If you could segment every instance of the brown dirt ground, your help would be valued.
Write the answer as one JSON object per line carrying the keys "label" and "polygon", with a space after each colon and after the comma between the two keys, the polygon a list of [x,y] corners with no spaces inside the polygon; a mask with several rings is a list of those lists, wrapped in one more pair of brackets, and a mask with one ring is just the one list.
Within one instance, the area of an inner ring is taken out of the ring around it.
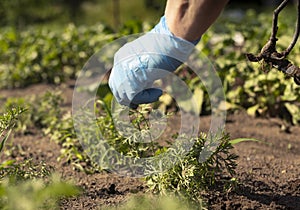
{"label": "brown dirt ground", "polygon": [[[226,131],[230,133],[231,138],[248,137],[259,139],[267,143],[251,142],[246,142],[235,145],[234,152],[239,155],[237,173],[237,177],[239,181],[237,189],[227,194],[217,190],[211,193],[207,197],[210,205],[210,209],[264,209],[300,209],[300,126],[293,126],[289,128],[287,132],[282,129],[283,121],[275,118],[267,119],[249,117],[243,112],[234,113],[227,116]],[[14,147],[15,151],[9,157],[20,161],[31,157],[34,161],[44,161],[51,166],[67,180],[71,180],[83,189],[83,194],[79,197],[61,201],[61,209],[99,209],[101,205],[114,205],[127,200],[129,196],[138,193],[143,193],[147,190],[145,184],[140,180],[133,178],[120,177],[114,174],[100,173],[89,175],[73,170],[71,166],[63,162],[58,162],[57,159],[60,154],[60,147],[46,137],[42,135],[41,131],[35,130],[25,135],[16,135],[9,140],[8,147]],[[4,90],[0,90],[0,95],[3,100],[8,97],[15,96],[23,96],[43,93],[47,90],[55,90],[53,86],[39,84],[24,89]],[[65,95],[66,98],[65,107],[71,107],[72,93],[72,88],[73,82],[59,87]],[[201,117],[201,123],[205,129],[210,123],[210,117]],[[0,159],[8,158],[7,156]]]}

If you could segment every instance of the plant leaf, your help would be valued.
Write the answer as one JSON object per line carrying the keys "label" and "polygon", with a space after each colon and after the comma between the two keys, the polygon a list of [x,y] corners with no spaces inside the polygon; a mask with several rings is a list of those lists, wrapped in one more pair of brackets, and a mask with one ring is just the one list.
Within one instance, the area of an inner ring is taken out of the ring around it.
{"label": "plant leaf", "polygon": [[298,121],[300,121],[300,110],[299,106],[298,106],[294,104],[288,103],[286,103],[284,104],[286,108],[292,117],[292,120],[295,125],[296,123],[297,125]]}
{"label": "plant leaf", "polygon": [[10,129],[6,134],[0,144],[0,151],[1,153],[3,149],[6,142],[10,135],[12,131],[12,129]]}
{"label": "plant leaf", "polygon": [[247,114],[254,117],[256,116],[256,113],[259,108],[259,107],[258,103],[257,105],[255,105],[251,107],[250,106],[247,110]]}
{"label": "plant leaf", "polygon": [[236,139],[230,140],[229,143],[233,145],[243,142],[251,141],[256,142],[262,142],[264,141],[252,138],[238,138]]}

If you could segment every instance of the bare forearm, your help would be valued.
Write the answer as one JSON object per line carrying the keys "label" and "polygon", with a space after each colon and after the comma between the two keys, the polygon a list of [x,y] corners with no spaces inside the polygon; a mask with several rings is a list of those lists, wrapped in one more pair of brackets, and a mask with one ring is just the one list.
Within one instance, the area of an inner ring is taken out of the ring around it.
{"label": "bare forearm", "polygon": [[175,35],[190,41],[193,41],[201,37],[206,30],[213,24],[218,17],[229,0],[168,0],[166,7],[165,14],[167,21],[168,26],[171,32]]}

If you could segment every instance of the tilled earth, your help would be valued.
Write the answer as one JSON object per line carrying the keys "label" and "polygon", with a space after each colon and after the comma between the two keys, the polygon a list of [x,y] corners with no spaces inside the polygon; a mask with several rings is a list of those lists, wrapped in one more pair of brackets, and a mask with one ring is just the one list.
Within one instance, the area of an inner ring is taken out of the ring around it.
{"label": "tilled earth", "polygon": [[[274,118],[266,119],[249,117],[243,111],[227,115],[226,130],[230,134],[231,138],[238,138],[243,137],[259,139],[262,142],[244,142],[236,145],[233,152],[239,155],[238,162],[237,173],[238,185],[236,189],[228,193],[217,190],[208,194],[207,198],[210,205],[210,209],[274,209],[300,209],[300,126],[294,126],[283,129],[284,121]],[[60,147],[47,137],[43,136],[41,131],[37,130],[33,130],[25,135],[16,135],[9,140],[8,147],[13,147],[17,148],[10,156],[17,160],[22,160],[30,158],[36,161],[44,161],[55,168],[55,171],[61,174],[64,179],[71,180],[83,189],[83,194],[79,197],[61,201],[61,209],[98,209],[102,206],[119,204],[125,201],[132,195],[138,193],[144,193],[147,189],[145,184],[140,180],[135,178],[121,177],[115,174],[102,173],[98,173],[90,175],[72,169],[72,166],[62,161],[58,162],[57,159],[60,155]],[[0,94],[3,99],[13,96],[22,96],[42,93],[47,90],[53,90],[54,87],[47,85],[36,85],[20,90],[1,90]],[[63,91],[65,98],[65,106],[71,109],[72,91],[72,84],[60,86]],[[201,117],[201,129],[206,130],[210,124],[210,116],[205,117]],[[166,132],[172,132],[172,128],[168,130]],[[3,156],[1,159],[9,157]]]}

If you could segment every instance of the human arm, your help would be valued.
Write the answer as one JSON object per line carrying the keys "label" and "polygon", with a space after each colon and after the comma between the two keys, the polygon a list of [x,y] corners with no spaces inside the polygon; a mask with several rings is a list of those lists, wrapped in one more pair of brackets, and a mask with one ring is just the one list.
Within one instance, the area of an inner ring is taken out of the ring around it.
{"label": "human arm", "polygon": [[226,4],[228,0],[168,0],[166,7],[165,14],[157,25],[148,33],[125,45],[115,54],[114,65],[109,80],[109,85],[116,99],[120,104],[135,108],[140,104],[153,102],[158,100],[162,93],[159,89],[152,88],[152,85],[155,80],[162,78],[166,75],[166,71],[170,72],[175,71],[180,64],[186,60],[192,51],[195,44],[197,44],[203,34],[207,29],[217,18]]}
{"label": "human arm", "polygon": [[215,21],[218,17],[228,2],[230,0],[169,0],[166,5],[165,14],[168,26],[171,32],[176,36],[191,41],[199,39],[205,32]]}

